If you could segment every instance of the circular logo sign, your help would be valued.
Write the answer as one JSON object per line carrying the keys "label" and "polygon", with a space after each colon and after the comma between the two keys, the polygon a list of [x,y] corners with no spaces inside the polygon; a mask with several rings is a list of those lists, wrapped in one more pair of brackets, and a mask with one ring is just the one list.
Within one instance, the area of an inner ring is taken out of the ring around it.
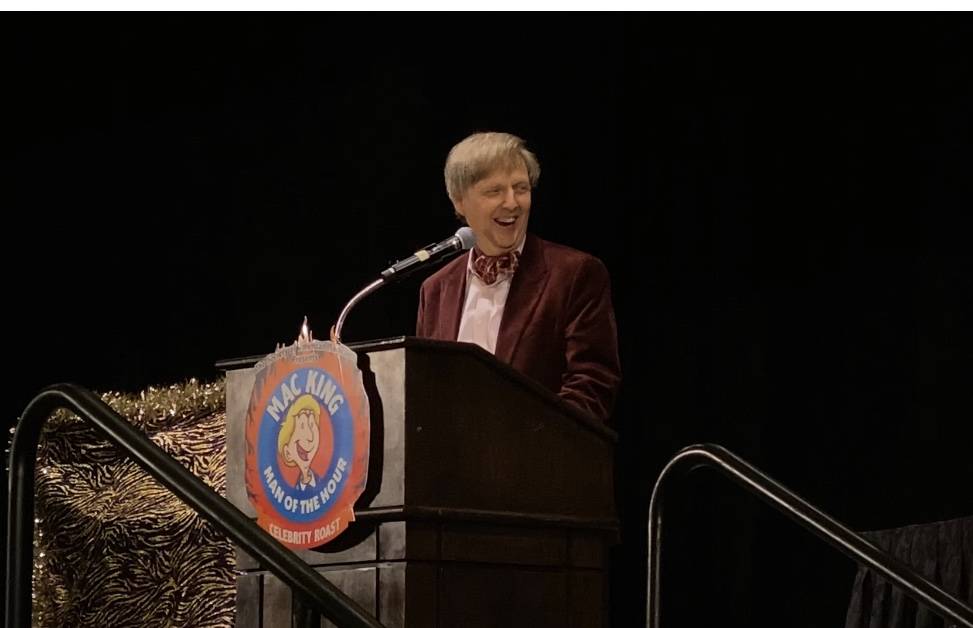
{"label": "circular logo sign", "polygon": [[310,548],[324,545],[345,530],[354,517],[353,505],[364,489],[367,478],[369,435],[368,404],[355,354],[346,347],[329,342],[310,341],[298,343],[277,351],[256,365],[256,377],[247,415],[246,440],[246,485],[249,498],[257,512],[259,525],[284,544],[296,548]]}

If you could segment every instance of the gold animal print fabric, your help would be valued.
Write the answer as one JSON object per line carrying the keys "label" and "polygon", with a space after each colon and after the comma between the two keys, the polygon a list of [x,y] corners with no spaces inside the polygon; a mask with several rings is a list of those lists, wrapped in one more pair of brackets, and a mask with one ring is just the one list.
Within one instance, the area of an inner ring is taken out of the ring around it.
{"label": "gold animal print fabric", "polygon": [[[235,602],[234,558],[231,543],[210,524],[77,418],[66,413],[50,418],[42,436],[37,464],[33,625],[45,627],[125,627],[180,626],[206,628],[233,626]],[[222,382],[206,385],[191,381],[186,384],[144,391],[140,395],[106,394],[102,398],[184,466],[220,494],[225,494],[226,469],[224,388]]]}

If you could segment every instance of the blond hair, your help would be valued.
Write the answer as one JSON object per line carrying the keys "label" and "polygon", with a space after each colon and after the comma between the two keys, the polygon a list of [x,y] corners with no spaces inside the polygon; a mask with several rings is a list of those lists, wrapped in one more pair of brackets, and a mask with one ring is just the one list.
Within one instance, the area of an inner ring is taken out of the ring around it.
{"label": "blond hair", "polygon": [[500,168],[511,170],[523,165],[526,167],[531,186],[536,186],[540,173],[540,167],[535,155],[527,148],[524,140],[508,133],[490,132],[472,134],[454,146],[448,154],[444,170],[445,181],[448,195],[454,201],[461,199],[467,190],[476,183]]}

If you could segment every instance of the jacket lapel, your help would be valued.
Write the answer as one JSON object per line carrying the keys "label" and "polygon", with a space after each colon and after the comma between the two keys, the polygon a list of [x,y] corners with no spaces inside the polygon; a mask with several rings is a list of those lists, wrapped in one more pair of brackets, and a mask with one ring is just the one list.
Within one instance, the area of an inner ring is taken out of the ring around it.
{"label": "jacket lapel", "polygon": [[440,303],[439,322],[436,338],[444,340],[454,341],[457,339],[461,317],[465,301],[468,263],[468,253],[454,263],[454,267],[450,271],[449,275],[443,283]]}
{"label": "jacket lapel", "polygon": [[540,300],[548,275],[548,271],[543,249],[543,241],[528,234],[517,271],[512,280],[499,330],[496,347],[496,357],[502,361],[510,364],[527,325]]}

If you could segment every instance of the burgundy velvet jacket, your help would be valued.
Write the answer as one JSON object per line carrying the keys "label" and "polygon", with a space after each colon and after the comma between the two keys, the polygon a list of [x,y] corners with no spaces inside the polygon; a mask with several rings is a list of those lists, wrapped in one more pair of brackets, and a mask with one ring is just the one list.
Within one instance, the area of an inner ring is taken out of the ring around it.
{"label": "burgundy velvet jacket", "polygon": [[[606,421],[612,412],[621,378],[616,325],[611,299],[609,274],[603,263],[595,257],[568,247],[548,242],[528,234],[507,298],[496,344],[496,356],[597,419]],[[421,286],[416,335],[420,337],[456,341],[466,293],[468,255],[461,255],[427,279]]]}

